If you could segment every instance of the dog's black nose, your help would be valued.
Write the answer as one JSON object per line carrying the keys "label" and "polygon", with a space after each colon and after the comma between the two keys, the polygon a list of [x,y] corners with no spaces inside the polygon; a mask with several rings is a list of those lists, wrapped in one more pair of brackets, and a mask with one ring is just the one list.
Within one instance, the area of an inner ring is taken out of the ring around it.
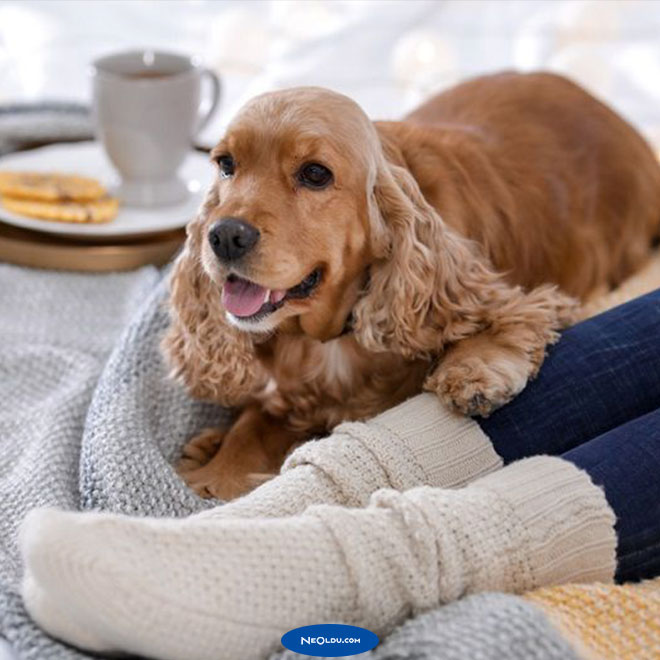
{"label": "dog's black nose", "polygon": [[212,226],[208,235],[210,244],[217,257],[223,261],[232,261],[240,259],[248,253],[258,241],[260,234],[259,230],[252,225],[238,218],[222,218]]}

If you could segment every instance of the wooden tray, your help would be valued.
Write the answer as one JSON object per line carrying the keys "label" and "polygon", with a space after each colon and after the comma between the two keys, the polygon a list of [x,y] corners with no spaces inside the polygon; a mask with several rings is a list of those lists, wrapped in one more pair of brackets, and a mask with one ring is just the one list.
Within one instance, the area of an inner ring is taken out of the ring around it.
{"label": "wooden tray", "polygon": [[185,230],[181,229],[157,234],[131,241],[110,241],[106,243],[92,243],[19,228],[0,222],[0,260],[19,265],[39,268],[95,272],[102,272],[131,270],[147,264],[164,265],[174,256],[185,240]]}

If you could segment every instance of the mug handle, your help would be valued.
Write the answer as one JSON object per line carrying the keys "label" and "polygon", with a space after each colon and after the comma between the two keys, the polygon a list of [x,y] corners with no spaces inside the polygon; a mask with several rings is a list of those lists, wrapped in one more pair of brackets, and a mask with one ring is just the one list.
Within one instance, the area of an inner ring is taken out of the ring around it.
{"label": "mug handle", "polygon": [[211,69],[205,68],[201,70],[202,78],[206,77],[211,82],[211,93],[209,109],[204,113],[200,113],[195,134],[199,134],[199,132],[207,126],[217,107],[220,99],[221,89],[221,83],[219,78]]}

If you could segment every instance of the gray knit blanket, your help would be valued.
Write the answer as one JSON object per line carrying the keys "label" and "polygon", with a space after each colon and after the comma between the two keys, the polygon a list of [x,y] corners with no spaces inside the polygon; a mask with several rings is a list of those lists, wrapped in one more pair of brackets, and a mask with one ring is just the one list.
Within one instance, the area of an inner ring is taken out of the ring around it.
{"label": "gray knit blanket", "polygon": [[0,104],[0,155],[21,149],[34,147],[54,142],[88,140],[93,138],[93,130],[90,107],[75,103],[53,101],[38,103],[18,103]]}
{"label": "gray knit blanket", "polygon": [[[158,342],[167,323],[166,287],[162,273],[151,266],[126,274],[96,275],[40,271],[0,264],[0,636],[8,639],[17,657],[24,660],[60,660],[90,657],[47,636],[27,617],[19,593],[21,569],[16,532],[28,509],[49,505],[66,509],[96,509],[142,516],[184,516],[212,505],[187,489],[171,468],[183,443],[203,426],[223,424],[228,420],[228,411],[190,399],[181,388],[168,381]],[[472,597],[413,619],[364,657],[373,660],[458,658],[569,659],[575,655],[534,607],[515,597],[494,594]],[[303,657],[284,651],[281,660]]]}

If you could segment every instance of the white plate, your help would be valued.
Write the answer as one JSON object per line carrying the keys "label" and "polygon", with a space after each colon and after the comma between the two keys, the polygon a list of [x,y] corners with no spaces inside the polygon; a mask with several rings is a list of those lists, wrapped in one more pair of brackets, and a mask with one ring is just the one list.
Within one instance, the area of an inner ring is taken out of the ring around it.
{"label": "white plate", "polygon": [[[214,168],[205,154],[191,150],[178,173],[187,183],[190,193],[187,199],[175,205],[147,209],[121,205],[117,217],[109,223],[99,224],[81,224],[57,222],[24,217],[6,210],[0,204],[0,220],[19,227],[62,235],[82,237],[116,237],[148,234],[181,228],[195,215],[215,175]],[[116,184],[117,176],[101,146],[95,142],[68,144],[64,143],[12,154],[0,158],[0,170],[57,172],[77,174],[96,178],[109,188]]]}

